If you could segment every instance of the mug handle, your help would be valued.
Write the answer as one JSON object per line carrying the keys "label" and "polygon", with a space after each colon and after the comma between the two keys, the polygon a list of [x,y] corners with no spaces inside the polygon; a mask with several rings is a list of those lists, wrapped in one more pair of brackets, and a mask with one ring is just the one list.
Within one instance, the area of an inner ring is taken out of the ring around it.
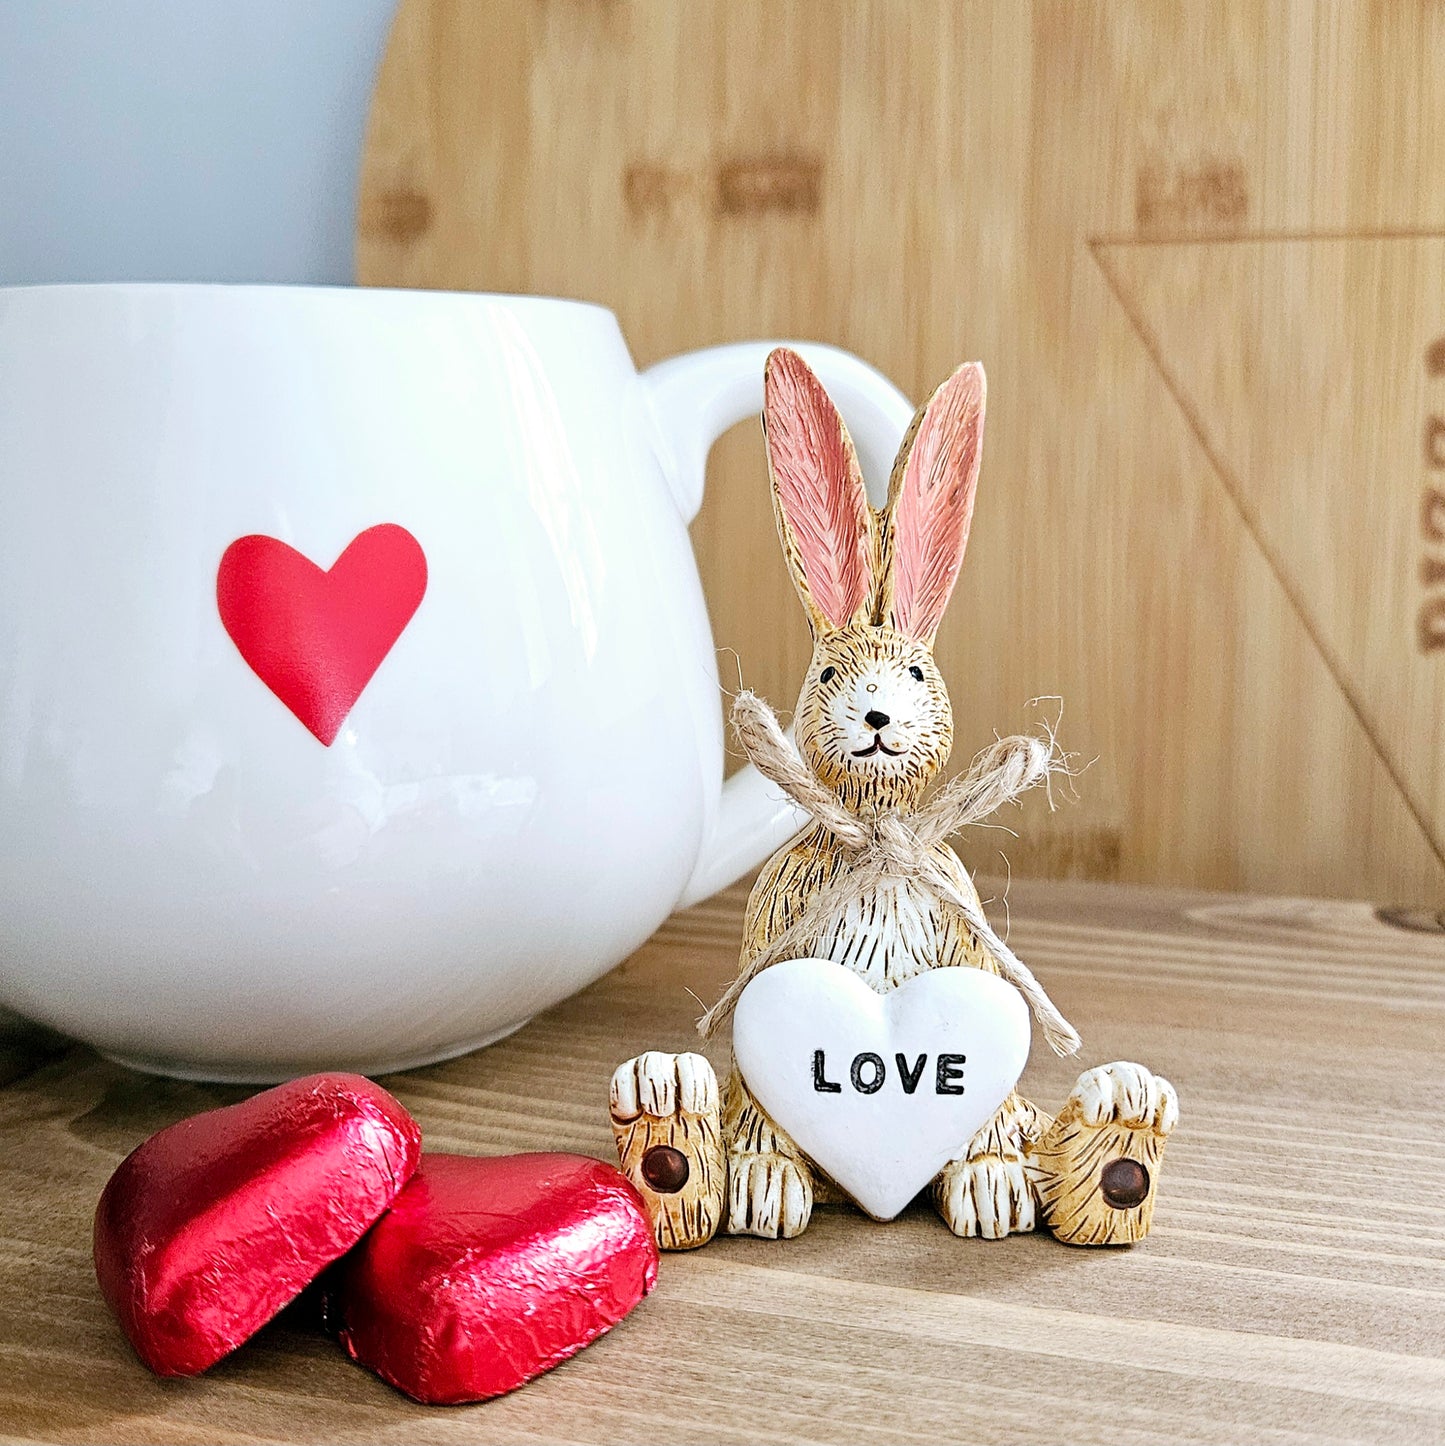
{"label": "mug handle", "polygon": [[[815,371],[846,419],[865,479],[872,479],[871,500],[881,506],[894,456],[915,409],[885,376],[856,356],[834,347],[813,343],[749,342],[707,348],[660,362],[640,374],[670,456],[663,465],[684,519],[690,523],[701,505],[709,450],[726,429],[762,410],[764,363],[775,346],[788,345],[798,351]],[[700,902],[758,865],[805,826],[809,817],[749,763],[724,783],[718,809],[678,907]]]}

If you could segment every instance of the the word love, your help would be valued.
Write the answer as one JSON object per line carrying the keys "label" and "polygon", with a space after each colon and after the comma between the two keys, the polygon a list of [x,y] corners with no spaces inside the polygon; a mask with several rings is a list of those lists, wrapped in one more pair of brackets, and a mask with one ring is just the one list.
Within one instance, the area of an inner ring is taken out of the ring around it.
{"label": "the word love", "polygon": [[[883,1056],[873,1051],[863,1051],[854,1055],[847,1074],[852,1088],[860,1094],[871,1095],[882,1089],[889,1074]],[[938,1095],[962,1095],[965,1089],[962,1078],[966,1057],[963,1053],[939,1052],[933,1073],[933,1092]],[[917,1090],[927,1067],[928,1053],[919,1053],[911,1066],[905,1053],[896,1052],[893,1056],[899,1084],[904,1095],[913,1095]],[[812,1061],[813,1089],[818,1093],[842,1093],[843,1084],[829,1079],[825,1048],[813,1050]]]}

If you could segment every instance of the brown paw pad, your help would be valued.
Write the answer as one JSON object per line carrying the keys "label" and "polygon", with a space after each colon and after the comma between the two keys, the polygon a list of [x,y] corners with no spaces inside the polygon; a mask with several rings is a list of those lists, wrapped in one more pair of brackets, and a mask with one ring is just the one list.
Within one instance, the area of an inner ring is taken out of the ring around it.
{"label": "brown paw pad", "polygon": [[675,1194],[685,1186],[691,1174],[691,1168],[687,1157],[680,1149],[667,1145],[656,1145],[646,1151],[640,1163],[640,1171],[648,1186],[658,1194]]}
{"label": "brown paw pad", "polygon": [[1105,1164],[1100,1173],[1100,1191],[1106,1203],[1114,1209],[1136,1209],[1148,1198],[1151,1181],[1149,1171],[1141,1162],[1125,1157],[1118,1157]]}

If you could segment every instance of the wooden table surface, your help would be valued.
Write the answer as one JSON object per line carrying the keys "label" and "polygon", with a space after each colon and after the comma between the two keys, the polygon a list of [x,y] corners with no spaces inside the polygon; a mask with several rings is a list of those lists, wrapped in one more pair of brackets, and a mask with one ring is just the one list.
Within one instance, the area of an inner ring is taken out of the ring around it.
{"label": "wooden table surface", "polygon": [[[135,1076],[78,1048],[27,1061],[10,1051],[18,1076],[0,1090],[0,1438],[80,1442],[445,1441],[1285,1441],[1445,1440],[1445,1130],[1445,935],[1381,922],[1368,906],[1075,885],[1014,885],[1012,941],[1085,1035],[1084,1064],[1135,1056],[1174,1080],[1183,1120],[1169,1148],[1153,1236],[1131,1251],[1075,1251],[1040,1236],[959,1242],[921,1205],[886,1227],[828,1208],[796,1242],[723,1239],[692,1255],[665,1257],[656,1293],[606,1338],[521,1392],[482,1406],[425,1410],[398,1396],[300,1319],[283,1319],[199,1380],[159,1381],[138,1365],[100,1299],[89,1260],[91,1212],[106,1177],[125,1153],[158,1127],[244,1092]],[[696,993],[710,1001],[733,969],[742,898],[737,889],[676,919],[614,974],[502,1044],[465,1059],[388,1079],[436,1149],[482,1153],[559,1148],[610,1156],[604,1094],[613,1064],[643,1047],[689,1047]],[[1076,1069],[1036,1049],[1024,1086],[1046,1109],[1060,1102]]]}

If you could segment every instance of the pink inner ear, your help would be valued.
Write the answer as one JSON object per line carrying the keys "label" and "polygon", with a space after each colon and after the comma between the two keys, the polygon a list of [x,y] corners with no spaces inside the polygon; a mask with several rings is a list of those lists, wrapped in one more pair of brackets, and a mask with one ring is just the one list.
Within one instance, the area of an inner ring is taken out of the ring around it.
{"label": "pink inner ear", "polygon": [[767,439],[780,508],[797,547],[808,594],[816,608],[833,628],[845,627],[870,596],[871,574],[867,543],[869,523],[861,476],[842,420],[816,377],[797,354],[781,349],[770,358],[765,385],[765,411]]}
{"label": "pink inner ear", "polygon": [[893,623],[901,631],[921,641],[931,640],[938,628],[957,579],[968,538],[980,465],[984,402],[983,370],[975,364],[960,369],[941,389],[929,405],[908,458],[893,516]]}

